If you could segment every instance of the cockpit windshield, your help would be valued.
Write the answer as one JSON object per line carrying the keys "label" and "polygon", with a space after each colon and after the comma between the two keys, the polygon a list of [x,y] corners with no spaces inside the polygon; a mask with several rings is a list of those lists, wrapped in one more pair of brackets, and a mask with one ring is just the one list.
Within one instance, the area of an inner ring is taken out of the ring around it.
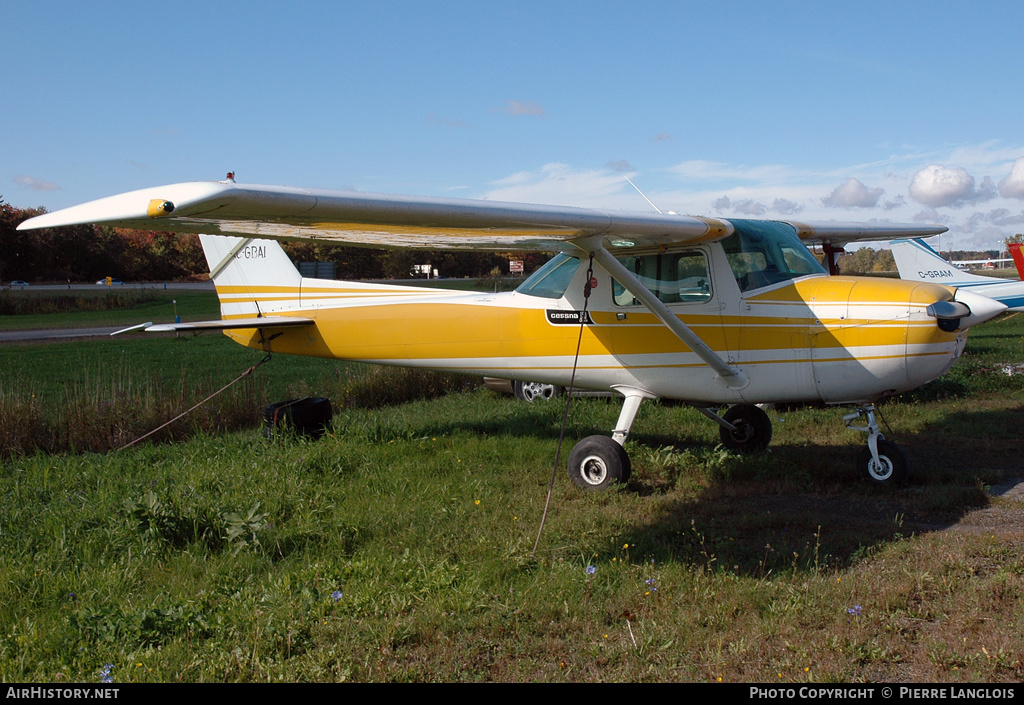
{"label": "cockpit windshield", "polygon": [[515,291],[523,294],[545,298],[558,299],[563,297],[580,263],[580,259],[560,253],[546,263],[523,282]]}
{"label": "cockpit windshield", "polygon": [[736,232],[721,241],[731,268],[741,291],[747,291],[812,274],[825,274],[824,270],[800,240],[792,226],[786,223],[773,221],[739,220],[730,219]]}

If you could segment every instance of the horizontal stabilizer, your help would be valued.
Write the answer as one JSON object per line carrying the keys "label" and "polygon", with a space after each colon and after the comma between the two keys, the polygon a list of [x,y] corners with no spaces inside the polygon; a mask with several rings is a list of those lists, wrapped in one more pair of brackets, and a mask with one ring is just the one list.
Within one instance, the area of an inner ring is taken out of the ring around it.
{"label": "horizontal stabilizer", "polygon": [[159,324],[147,323],[134,326],[112,333],[112,335],[143,329],[147,332],[178,332],[185,331],[198,332],[237,329],[250,329],[255,328],[266,329],[307,326],[315,324],[312,318],[298,317],[267,316],[259,317],[238,318],[212,321],[202,321],[182,323]]}
{"label": "horizontal stabilizer", "polygon": [[147,322],[145,323],[139,324],[123,329],[118,330],[110,333],[111,336],[117,335],[142,329],[147,329],[155,324],[152,322]]}

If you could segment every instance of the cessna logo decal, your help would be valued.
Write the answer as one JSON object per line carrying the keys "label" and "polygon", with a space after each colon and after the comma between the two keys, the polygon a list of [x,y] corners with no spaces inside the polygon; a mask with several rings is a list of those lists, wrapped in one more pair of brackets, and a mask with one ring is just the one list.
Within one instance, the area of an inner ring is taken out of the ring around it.
{"label": "cessna logo decal", "polygon": [[546,312],[548,322],[555,325],[570,325],[583,323],[588,324],[593,324],[589,311],[587,312],[576,310],[554,310],[548,309]]}

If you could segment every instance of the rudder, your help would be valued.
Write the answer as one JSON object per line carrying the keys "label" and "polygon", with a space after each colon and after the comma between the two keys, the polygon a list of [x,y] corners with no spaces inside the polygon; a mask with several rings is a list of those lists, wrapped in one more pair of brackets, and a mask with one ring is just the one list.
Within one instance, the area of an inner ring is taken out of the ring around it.
{"label": "rudder", "polygon": [[1022,280],[1024,280],[1024,254],[1021,253],[1021,243],[1013,243],[1008,245],[1008,247],[1019,275]]}
{"label": "rudder", "polygon": [[897,267],[900,278],[907,281],[915,281],[935,283],[950,286],[958,286],[975,283],[995,281],[1000,281],[994,278],[981,276],[962,271],[942,258],[938,253],[921,240],[896,240],[891,242],[891,248]]}
{"label": "rudder", "polygon": [[200,235],[200,240],[221,305],[222,317],[261,315],[266,313],[294,310],[299,306],[302,277],[279,243],[273,240],[207,235]]}

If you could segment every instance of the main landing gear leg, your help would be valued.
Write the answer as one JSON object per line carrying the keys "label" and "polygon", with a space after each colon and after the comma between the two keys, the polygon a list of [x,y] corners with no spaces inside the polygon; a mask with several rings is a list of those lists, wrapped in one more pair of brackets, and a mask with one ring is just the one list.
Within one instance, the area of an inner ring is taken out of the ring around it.
{"label": "main landing gear leg", "polygon": [[[908,461],[902,449],[896,444],[886,440],[880,431],[874,415],[875,407],[871,403],[860,407],[854,412],[843,417],[846,426],[851,430],[867,432],[867,447],[862,451],[858,460],[858,469],[867,475],[868,479],[875,484],[905,484],[909,476]],[[855,426],[851,424],[861,417],[866,417],[867,426]]]}
{"label": "main landing gear leg", "polygon": [[605,489],[612,485],[627,482],[631,473],[631,463],[623,446],[643,400],[652,396],[638,390],[628,390],[618,389],[624,396],[623,406],[611,437],[600,435],[589,436],[576,444],[569,456],[568,471],[571,480],[577,486],[593,490]]}
{"label": "main landing gear leg", "polygon": [[701,413],[720,425],[720,439],[723,446],[731,450],[742,453],[751,453],[764,450],[769,445],[772,435],[772,426],[769,416],[759,407],[748,404],[738,404],[731,407],[721,416],[705,407],[694,407]]}

